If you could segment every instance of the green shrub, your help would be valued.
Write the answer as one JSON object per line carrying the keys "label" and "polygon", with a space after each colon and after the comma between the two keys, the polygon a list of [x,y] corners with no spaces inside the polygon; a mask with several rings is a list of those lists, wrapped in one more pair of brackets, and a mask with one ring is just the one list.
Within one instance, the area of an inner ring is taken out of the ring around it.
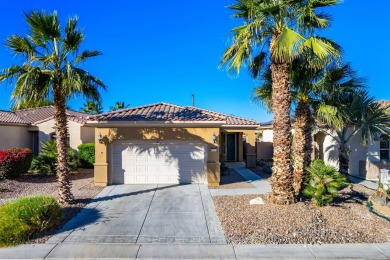
{"label": "green shrub", "polygon": [[311,166],[306,168],[308,175],[306,179],[304,184],[303,195],[307,197],[312,198],[317,206],[323,206],[327,205],[332,202],[334,198],[337,194],[340,188],[344,187],[348,184],[346,178],[341,174],[333,167],[327,166],[320,160],[314,160]]}
{"label": "green shrub", "polygon": [[26,197],[0,206],[0,247],[10,246],[26,242],[30,238],[39,233],[49,231],[57,227],[63,216],[63,212],[61,208],[54,197],[46,195],[36,196]]}
{"label": "green shrub", "polygon": [[[36,157],[32,161],[30,170],[33,172],[43,174],[54,174],[56,169],[57,157],[57,149],[55,140],[51,140],[46,142],[42,142],[41,153]],[[68,160],[68,164],[71,170],[76,170],[79,165],[78,157],[76,153],[75,153],[73,149],[69,148],[67,152]]]}
{"label": "green shrub", "polygon": [[27,148],[11,148],[13,149],[0,150],[0,178],[9,177],[16,177],[28,171],[30,167],[33,156],[31,150]]}
{"label": "green shrub", "polygon": [[93,143],[85,143],[78,146],[78,154],[81,166],[87,168],[93,168],[93,164],[95,163],[95,144]]}

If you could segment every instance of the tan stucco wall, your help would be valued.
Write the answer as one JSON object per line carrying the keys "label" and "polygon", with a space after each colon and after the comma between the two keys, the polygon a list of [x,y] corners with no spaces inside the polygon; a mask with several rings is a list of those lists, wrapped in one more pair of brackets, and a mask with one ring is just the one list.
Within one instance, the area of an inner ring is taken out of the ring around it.
{"label": "tan stucco wall", "polygon": [[[95,141],[96,145],[95,154],[95,185],[100,186],[104,186],[108,185],[110,171],[109,152],[109,146],[113,141],[118,140],[174,140],[203,141],[207,146],[207,177],[209,186],[218,186],[220,181],[219,164],[219,150],[218,141],[215,145],[212,140],[213,132],[219,139],[219,128],[188,128],[154,127],[148,128],[134,127],[122,128],[95,128]],[[103,138],[103,144],[98,143],[97,137],[100,132]],[[217,148],[216,152],[210,150],[213,148]]]}
{"label": "tan stucco wall", "polygon": [[32,146],[32,137],[30,133],[28,131],[28,127],[26,126],[16,126],[4,125],[0,125],[0,150],[12,148],[28,148],[32,149],[31,144]]}
{"label": "tan stucco wall", "polygon": [[[94,142],[94,129],[91,127],[84,127],[79,123],[72,121],[68,121],[69,144],[72,149],[77,150],[77,148],[81,143],[90,142]],[[44,142],[50,140],[50,134],[55,132],[55,123],[54,119],[52,119],[37,125],[39,133],[39,150],[41,150],[41,142]]]}

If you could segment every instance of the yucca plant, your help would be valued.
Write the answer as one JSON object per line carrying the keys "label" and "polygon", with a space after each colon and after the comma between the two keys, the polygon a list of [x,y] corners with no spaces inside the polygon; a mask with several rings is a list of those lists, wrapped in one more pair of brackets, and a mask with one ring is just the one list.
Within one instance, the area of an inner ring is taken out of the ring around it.
{"label": "yucca plant", "polygon": [[345,177],[337,171],[334,167],[326,166],[322,160],[316,160],[310,165],[312,166],[305,168],[308,173],[307,179],[305,183],[305,187],[303,191],[303,195],[313,199],[316,205],[321,207],[327,205],[332,202],[334,198],[337,194],[340,188],[347,186],[347,181]]}

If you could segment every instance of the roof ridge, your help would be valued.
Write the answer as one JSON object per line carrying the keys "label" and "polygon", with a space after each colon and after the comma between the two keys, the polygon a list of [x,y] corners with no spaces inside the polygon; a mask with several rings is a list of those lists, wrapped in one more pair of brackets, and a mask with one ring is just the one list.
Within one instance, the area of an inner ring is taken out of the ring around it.
{"label": "roof ridge", "polygon": [[133,110],[136,109],[145,108],[160,105],[168,105],[177,107],[181,107],[179,106],[168,103],[162,102],[158,102],[156,103],[155,103],[144,105],[128,108],[118,110],[114,111],[105,112],[100,114],[92,115],[90,115],[90,117],[103,116],[112,114],[120,112]]}
{"label": "roof ridge", "polygon": [[54,106],[52,105],[48,105],[50,106],[43,106],[32,108],[19,109],[14,111],[14,112],[25,111],[44,108],[50,108],[48,107],[54,108]]}
{"label": "roof ridge", "polygon": [[[241,119],[251,121],[255,121],[253,122],[260,123],[256,120],[242,117],[239,116],[231,115],[223,113],[210,110],[197,107],[198,108],[203,110],[207,112],[221,115],[228,117],[233,117]],[[189,106],[187,107],[191,107],[193,106]]]}

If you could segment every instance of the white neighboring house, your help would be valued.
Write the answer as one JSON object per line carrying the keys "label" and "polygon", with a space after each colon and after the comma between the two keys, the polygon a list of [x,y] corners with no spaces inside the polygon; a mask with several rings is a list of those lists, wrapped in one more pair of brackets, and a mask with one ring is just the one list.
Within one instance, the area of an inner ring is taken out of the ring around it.
{"label": "white neighboring house", "polygon": [[[40,152],[41,146],[41,142],[51,140],[56,138],[55,133],[54,108],[52,105],[43,107],[11,111],[0,111],[0,150],[12,148],[30,148],[33,152],[34,156]],[[77,150],[77,148],[81,143],[94,142],[94,128],[83,125],[87,122],[88,114],[77,112],[70,110],[66,110],[68,122],[69,138],[69,144],[71,148]]]}

